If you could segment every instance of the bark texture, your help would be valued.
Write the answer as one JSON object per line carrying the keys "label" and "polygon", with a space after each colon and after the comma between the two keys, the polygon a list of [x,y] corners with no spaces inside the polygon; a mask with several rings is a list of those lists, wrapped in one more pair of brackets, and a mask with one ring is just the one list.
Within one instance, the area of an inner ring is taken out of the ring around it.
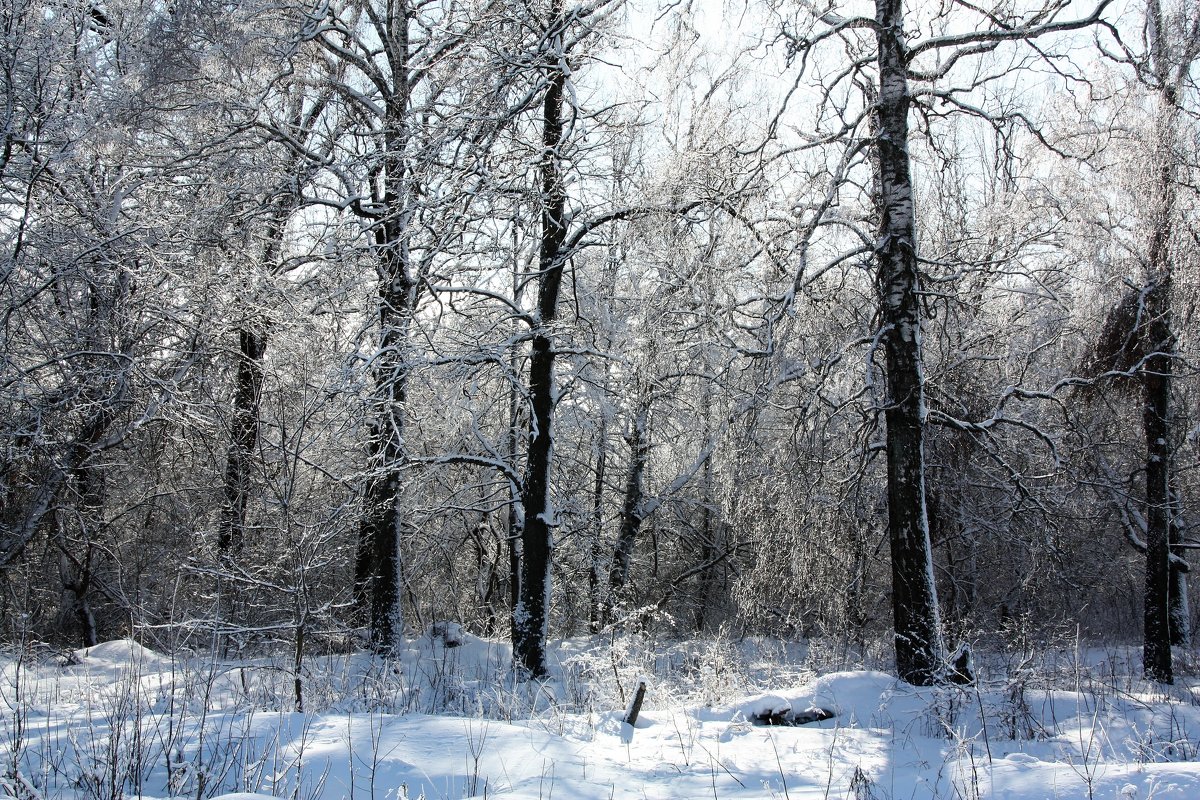
{"label": "bark texture", "polygon": [[262,360],[266,352],[267,341],[266,334],[243,328],[239,333],[239,342],[229,445],[226,454],[224,501],[218,535],[218,548],[222,554],[237,555],[244,543],[253,456],[258,442],[260,400],[263,383]]}
{"label": "bark texture", "polygon": [[522,493],[521,557],[518,598],[514,611],[514,657],[517,666],[533,679],[547,676],[546,641],[550,598],[553,543],[552,508],[549,495],[553,456],[553,418],[557,399],[554,372],[555,356],[553,334],[564,267],[564,243],[566,239],[566,200],[561,153],[563,142],[563,103],[567,78],[562,50],[562,0],[553,0],[549,30],[547,82],[542,111],[543,154],[540,165],[542,211],[537,308],[529,368],[529,400],[531,413],[525,478]]}
{"label": "bark texture", "polygon": [[1180,95],[1193,64],[1200,55],[1200,14],[1173,16],[1167,13],[1158,0],[1147,0],[1146,27],[1149,49],[1148,73],[1144,77],[1153,88],[1158,107],[1153,129],[1152,196],[1141,335],[1146,355],[1141,371],[1143,394],[1143,425],[1146,447],[1146,556],[1143,657],[1146,678],[1167,684],[1174,681],[1171,644],[1189,641],[1186,604],[1185,565],[1181,557],[1172,567],[1171,540],[1180,538],[1177,523],[1178,498],[1173,494],[1171,393],[1176,346],[1172,318],[1173,263],[1172,244],[1175,229],[1177,166],[1184,161],[1178,153],[1177,129],[1182,110]]}
{"label": "bark texture", "polygon": [[[1146,558],[1143,659],[1146,678],[1164,683],[1174,682],[1171,648],[1171,596],[1170,533],[1172,524],[1170,400],[1174,353],[1174,338],[1171,326],[1171,298],[1172,276],[1169,260],[1169,245],[1173,173],[1168,161],[1159,160],[1156,190],[1158,194],[1149,247],[1150,284],[1144,295],[1144,335],[1147,353],[1142,372],[1143,396],[1143,424],[1146,446]],[[1160,152],[1167,147],[1167,142],[1160,142]]]}
{"label": "bark texture", "polygon": [[880,224],[876,255],[887,391],[886,420],[888,506],[896,664],[899,677],[911,683],[925,686],[938,680],[944,658],[926,512],[924,446],[925,405],[922,369],[921,328],[914,200],[908,144],[909,89],[906,75],[902,0],[877,0],[879,92],[877,103],[877,155]]}
{"label": "bark texture", "polygon": [[409,371],[408,337],[417,297],[409,249],[410,195],[406,158],[409,135],[410,78],[409,73],[409,10],[407,2],[400,2],[387,21],[385,48],[391,69],[390,89],[384,103],[382,190],[374,200],[380,214],[373,227],[378,270],[377,293],[379,341],[373,364],[373,418],[368,446],[368,475],[364,495],[364,514],[360,530],[356,567],[356,601],[366,620],[373,649],[388,653],[400,643],[404,628],[402,609],[400,547],[403,520],[399,504],[405,458],[404,419]]}
{"label": "bark texture", "polygon": [[645,517],[643,505],[644,495],[644,476],[650,453],[648,426],[649,412],[649,401],[644,401],[639,404],[626,439],[630,449],[630,462],[626,480],[621,525],[615,545],[609,573],[608,592],[603,615],[604,625],[611,624],[614,610],[624,599],[629,578],[633,552]]}

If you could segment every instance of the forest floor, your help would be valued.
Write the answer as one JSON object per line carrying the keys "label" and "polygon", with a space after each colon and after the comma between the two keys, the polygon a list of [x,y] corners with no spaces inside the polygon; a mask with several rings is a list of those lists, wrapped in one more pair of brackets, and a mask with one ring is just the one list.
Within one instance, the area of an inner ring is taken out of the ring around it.
{"label": "forest floor", "polygon": [[[427,636],[411,639],[401,657],[388,662],[364,654],[306,657],[299,675],[303,711],[296,710],[294,670],[289,659],[219,659],[192,653],[169,658],[125,639],[64,655],[42,650],[6,651],[0,661],[0,795],[26,799],[147,797],[417,800],[476,798],[731,798],[898,800],[902,798],[1117,798],[1200,798],[1200,676],[1186,674],[1172,687],[1148,686],[1137,677],[1136,651],[1118,648],[1010,648],[978,656],[979,686],[917,689],[872,669],[829,671],[827,665],[846,659],[829,649],[759,639],[655,643],[636,636],[579,638],[554,645],[554,678],[544,683],[512,683],[507,645],[463,635],[459,647]],[[801,714],[818,707],[834,717],[798,726],[755,724],[759,714]],[[623,724],[630,693],[640,679],[649,686],[636,726]]]}

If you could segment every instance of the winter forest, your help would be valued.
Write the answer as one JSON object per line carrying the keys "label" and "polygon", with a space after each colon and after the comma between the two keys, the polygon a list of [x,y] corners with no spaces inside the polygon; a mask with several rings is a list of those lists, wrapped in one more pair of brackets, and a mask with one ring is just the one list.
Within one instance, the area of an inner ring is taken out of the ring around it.
{"label": "winter forest", "polygon": [[[562,678],[565,642],[601,643],[622,705],[633,678],[618,670],[617,642],[643,642],[648,654],[684,641],[807,643],[830,669],[872,668],[931,692],[986,679],[985,654],[1125,646],[1129,680],[1167,694],[1196,675],[1189,553],[1200,546],[1200,325],[1200,7],[1186,0],[12,0],[0,10],[0,635],[10,666],[119,639],[149,652],[278,665],[283,704],[299,713],[314,683],[308,659],[356,653],[378,665],[422,641],[509,644],[493,680],[521,693]],[[20,767],[29,750],[13,738],[0,786],[17,798],[52,796]],[[859,768],[848,785],[852,798],[893,797]],[[211,798],[218,783],[197,778],[177,793]]]}

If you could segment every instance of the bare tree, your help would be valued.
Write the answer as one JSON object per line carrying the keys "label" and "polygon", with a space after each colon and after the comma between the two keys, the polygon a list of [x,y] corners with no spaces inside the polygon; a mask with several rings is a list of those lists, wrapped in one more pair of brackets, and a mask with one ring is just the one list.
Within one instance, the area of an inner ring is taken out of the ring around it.
{"label": "bare tree", "polygon": [[374,648],[386,653],[400,643],[404,630],[401,543],[407,526],[402,489],[409,455],[404,441],[410,376],[418,357],[413,345],[418,307],[431,270],[461,230],[461,214],[449,214],[436,223],[433,219],[462,198],[444,182],[470,177],[452,170],[454,154],[471,134],[448,109],[461,102],[469,83],[455,70],[476,23],[459,6],[411,2],[385,3],[351,1],[329,4],[322,19],[314,19],[311,36],[339,68],[334,83],[347,136],[338,155],[363,151],[365,158],[326,164],[333,179],[323,201],[358,216],[375,266],[373,351],[365,359],[371,378],[367,466],[356,568],[357,604]]}
{"label": "bare tree", "polygon": [[1150,89],[1153,103],[1148,162],[1149,210],[1142,290],[1130,296],[1137,302],[1124,317],[1132,317],[1133,329],[1128,333],[1142,355],[1138,366],[1142,387],[1145,448],[1145,575],[1143,664],[1147,678],[1168,684],[1174,681],[1171,644],[1189,642],[1185,589],[1179,587],[1185,567],[1171,545],[1178,540],[1178,501],[1173,462],[1172,381],[1177,355],[1172,313],[1177,237],[1177,202],[1181,156],[1180,123],[1184,113],[1191,71],[1200,55],[1200,14],[1187,4],[1169,5],[1157,0],[1146,0],[1144,30],[1147,45],[1141,55],[1124,48],[1118,59],[1133,66],[1140,81]]}
{"label": "bare tree", "polygon": [[[975,19],[955,31],[919,38],[908,25],[903,0],[876,0],[874,17],[843,17],[834,12],[812,9],[806,23],[797,25],[788,36],[790,48],[806,67],[827,40],[859,44],[856,31],[871,31],[875,52],[852,63],[838,80],[856,84],[865,94],[863,115],[842,114],[850,131],[869,119],[878,227],[872,242],[878,297],[878,347],[882,352],[886,385],[883,400],[887,463],[888,527],[892,567],[892,600],[897,671],[902,679],[924,685],[941,679],[944,655],[940,616],[933,573],[927,507],[924,441],[928,416],[923,375],[922,308],[923,283],[917,229],[919,211],[910,152],[910,118],[915,108],[938,108],[948,114],[977,114],[997,125],[1000,119],[965,99],[974,88],[1009,74],[1006,66],[993,73],[985,70],[962,87],[954,86],[955,66],[981,58],[1009,43],[1024,44],[1048,35],[1095,26],[1109,0],[1102,0],[1088,16],[1064,21],[1062,4],[1057,3],[1023,12],[1007,9],[990,12],[967,9]],[[826,103],[836,106],[837,86],[822,86]],[[944,30],[943,21],[934,20],[932,30]],[[863,74],[872,65],[874,76]],[[1029,122],[1018,113],[1017,122]]]}

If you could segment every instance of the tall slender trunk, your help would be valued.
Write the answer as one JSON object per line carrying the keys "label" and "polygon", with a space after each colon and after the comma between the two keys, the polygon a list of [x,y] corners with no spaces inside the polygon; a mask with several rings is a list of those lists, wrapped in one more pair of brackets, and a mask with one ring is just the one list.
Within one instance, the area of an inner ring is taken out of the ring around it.
{"label": "tall slender trunk", "polygon": [[1171,559],[1172,546],[1182,537],[1178,528],[1179,498],[1173,491],[1170,402],[1176,343],[1171,318],[1173,273],[1172,239],[1175,233],[1177,164],[1183,163],[1177,151],[1179,145],[1177,128],[1182,112],[1182,94],[1195,64],[1200,62],[1200,13],[1185,3],[1180,14],[1165,12],[1159,0],[1147,0],[1145,26],[1149,48],[1149,78],[1158,105],[1153,134],[1152,215],[1148,246],[1146,291],[1144,296],[1142,340],[1147,357],[1143,366],[1143,422],[1146,444],[1146,534],[1147,552],[1144,609],[1144,668],[1147,679],[1173,683],[1171,644],[1189,642],[1186,565],[1180,552],[1174,564]]}
{"label": "tall slender trunk", "polygon": [[1173,171],[1170,160],[1169,122],[1165,119],[1159,132],[1155,210],[1149,245],[1149,282],[1144,297],[1144,341],[1148,354],[1142,372],[1143,400],[1143,424],[1146,446],[1146,561],[1143,658],[1146,677],[1164,683],[1173,683],[1170,588],[1172,579],[1170,560],[1170,532],[1172,520],[1170,400],[1174,352],[1174,339],[1171,323],[1172,270],[1170,264],[1169,242],[1173,209]]}
{"label": "tall slender trunk", "polygon": [[[603,508],[607,461],[607,440],[608,416],[601,407],[597,435],[596,461],[593,491],[592,524],[592,536],[589,545],[589,632],[598,633],[605,623],[605,604],[602,592],[602,571],[604,520]],[[609,379],[608,368],[606,363],[603,387],[603,394],[607,396]]]}
{"label": "tall slender trunk", "polygon": [[[716,504],[712,458],[705,460],[702,476],[702,498],[701,543],[699,564],[710,563],[717,556],[715,513]],[[713,593],[713,585],[716,580],[714,571],[706,570],[696,576],[697,586],[697,599],[694,617],[694,626],[698,634],[703,632]],[[709,441],[713,435],[713,386],[707,379],[703,382],[701,399],[703,415],[702,441]]]}
{"label": "tall slender trunk", "polygon": [[103,553],[103,545],[97,546],[97,539],[101,531],[105,493],[103,468],[92,461],[90,455],[107,432],[114,413],[97,414],[84,428],[73,449],[70,468],[64,486],[63,507],[56,512],[57,520],[56,544],[60,552],[58,567],[62,587],[60,617],[65,626],[78,636],[84,647],[99,644],[99,629],[92,604],[93,582],[97,550]]}
{"label": "tall slender trunk", "polygon": [[879,83],[876,142],[880,221],[876,252],[887,391],[885,414],[888,476],[887,481],[896,664],[899,677],[913,684],[927,685],[937,680],[945,657],[934,581],[925,500],[924,428],[925,415],[914,198],[908,143],[909,88],[906,74],[902,0],[876,0]]}
{"label": "tall slender trunk", "polygon": [[639,401],[627,438],[630,451],[630,462],[626,480],[620,530],[615,545],[609,576],[607,597],[603,612],[604,624],[611,623],[614,610],[625,598],[633,552],[644,518],[643,502],[644,498],[644,477],[650,451],[648,431],[649,399]]}
{"label": "tall slender trunk", "polygon": [[[238,331],[238,349],[229,441],[226,456],[224,499],[218,530],[218,550],[223,555],[236,556],[244,545],[254,452],[259,441],[260,407],[264,379],[263,365],[268,339],[265,324],[242,326]],[[265,241],[261,255],[261,265],[273,273],[279,269],[287,222],[301,202],[298,191],[289,186],[272,205],[265,226]]]}
{"label": "tall slender trunk", "polygon": [[376,652],[389,653],[401,643],[404,630],[402,607],[400,547],[403,523],[400,494],[405,465],[404,420],[410,364],[409,334],[416,303],[416,287],[409,250],[410,204],[411,187],[405,158],[409,139],[409,8],[407,2],[399,2],[387,23],[388,38],[383,44],[391,66],[391,90],[384,102],[382,176],[382,190],[375,199],[380,212],[373,233],[377,261],[378,349],[373,360],[372,424],[368,444],[368,472],[356,565],[356,602],[367,623],[371,642]]}
{"label": "tall slender trunk", "polygon": [[258,442],[259,409],[263,380],[262,360],[265,354],[267,342],[266,333],[244,328],[239,331],[239,342],[229,445],[227,449],[224,492],[225,500],[220,519],[218,535],[218,548],[221,553],[237,556],[244,543],[253,454]]}
{"label": "tall slender trunk", "polygon": [[[1157,107],[1153,130],[1152,199],[1141,335],[1146,358],[1142,369],[1143,425],[1145,440],[1146,565],[1144,591],[1143,665],[1147,679],[1173,684],[1172,639],[1185,639],[1186,622],[1180,614],[1186,601],[1182,564],[1171,567],[1171,547],[1178,500],[1173,494],[1170,405],[1175,344],[1171,315],[1173,274],[1171,246],[1175,211],[1176,122],[1180,112],[1179,92],[1193,61],[1200,55],[1200,16],[1183,20],[1168,19],[1158,0],[1146,0],[1146,28]],[[1177,42],[1171,29],[1182,22],[1190,29]]]}
{"label": "tall slender trunk", "polygon": [[[70,484],[73,496],[70,510],[61,510],[57,543],[60,552],[58,562],[60,580],[62,587],[60,617],[65,627],[74,631],[85,648],[99,644],[99,630],[92,603],[92,585],[95,562],[95,538],[98,534],[103,505],[102,477],[95,466],[84,465],[75,470]],[[76,531],[67,530],[77,525]]]}
{"label": "tall slender trunk", "polygon": [[562,165],[563,127],[563,103],[567,79],[562,42],[563,13],[561,0],[552,0],[548,47],[547,86],[543,102],[543,152],[540,165],[542,211],[536,322],[533,330],[529,372],[530,424],[526,471],[522,491],[523,508],[519,596],[514,611],[514,656],[517,665],[530,677],[541,678],[548,673],[545,648],[550,600],[553,541],[552,518],[554,513],[549,496],[553,454],[553,420],[556,403],[553,331],[563,273],[566,232],[566,197]]}

